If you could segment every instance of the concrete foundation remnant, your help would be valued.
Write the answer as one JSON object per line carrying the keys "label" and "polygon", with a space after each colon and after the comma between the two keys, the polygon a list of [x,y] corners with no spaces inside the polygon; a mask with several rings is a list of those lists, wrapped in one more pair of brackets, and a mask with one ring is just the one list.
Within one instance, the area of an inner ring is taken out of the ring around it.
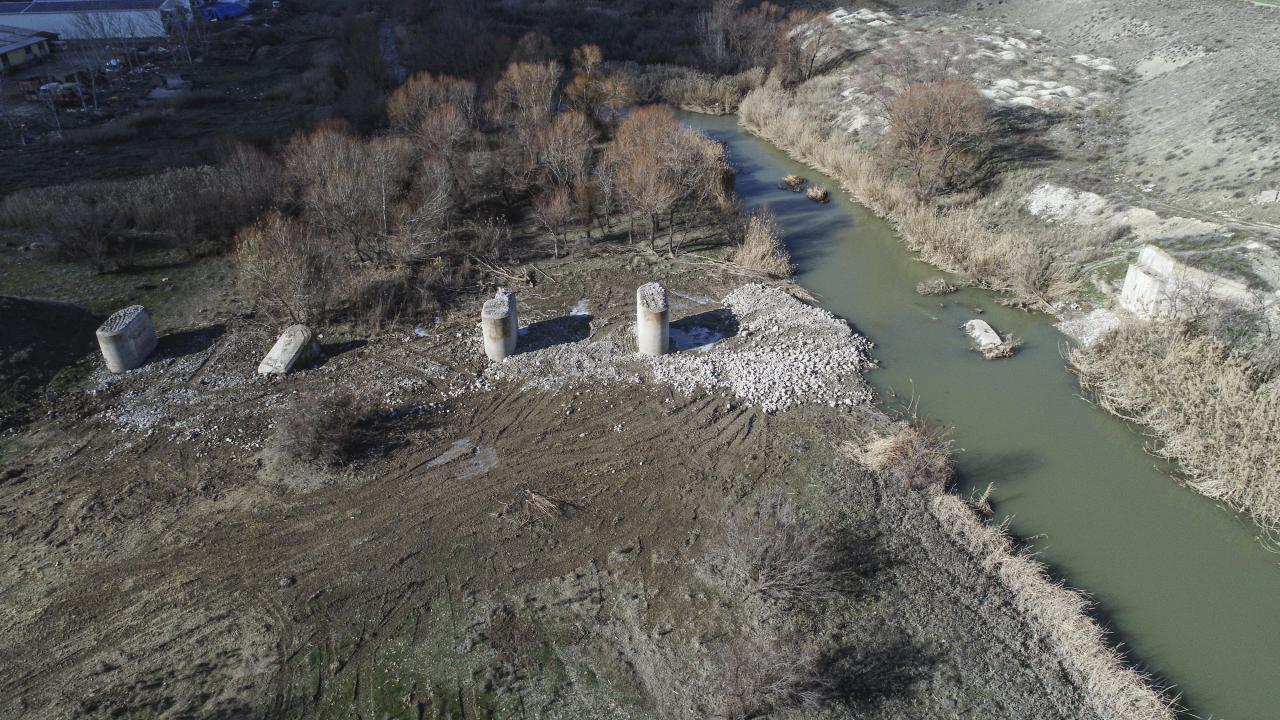
{"label": "concrete foundation remnant", "polygon": [[258,367],[257,372],[262,375],[275,374],[287,374],[298,364],[319,356],[320,348],[311,330],[306,325],[296,324],[285,329],[271,349],[263,359]]}
{"label": "concrete foundation remnant", "polygon": [[1000,337],[988,323],[982,320],[974,319],[965,323],[963,327],[965,331],[972,339],[976,347],[980,350],[987,350],[999,346],[1002,341]]}
{"label": "concrete foundation remnant", "polygon": [[501,361],[515,352],[518,340],[518,321],[516,297],[514,292],[504,288],[500,288],[493,299],[486,301],[482,307],[481,324],[483,343],[486,356],[492,361]]}
{"label": "concrete foundation remnant", "polygon": [[110,316],[96,331],[97,339],[108,369],[113,373],[120,373],[139,368],[155,349],[158,341],[152,321],[146,308],[140,305],[134,305],[119,310]]}
{"label": "concrete foundation remnant", "polygon": [[1119,300],[1120,306],[1141,318],[1148,319],[1159,317],[1186,318],[1201,310],[1211,301],[1247,305],[1254,300],[1245,284],[1186,265],[1159,247],[1148,244],[1141,249],[1137,262],[1129,265]]}
{"label": "concrete foundation remnant", "polygon": [[651,282],[639,287],[636,292],[637,304],[637,314],[636,335],[638,351],[643,354],[653,356],[665,354],[668,350],[670,341],[669,318],[669,303],[666,289],[658,283]]}

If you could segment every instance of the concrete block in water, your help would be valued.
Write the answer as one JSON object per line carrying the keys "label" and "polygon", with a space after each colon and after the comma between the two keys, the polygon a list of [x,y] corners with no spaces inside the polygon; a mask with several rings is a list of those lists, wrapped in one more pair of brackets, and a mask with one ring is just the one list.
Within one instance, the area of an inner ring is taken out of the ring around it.
{"label": "concrete block in water", "polygon": [[486,356],[492,361],[501,361],[515,352],[518,340],[518,319],[515,293],[504,288],[498,290],[493,299],[486,301],[482,307],[481,320],[482,339]]}
{"label": "concrete block in water", "polygon": [[669,347],[669,303],[666,289],[656,282],[652,282],[639,287],[636,292],[637,304],[637,313],[636,336],[638,351],[643,354],[653,356],[665,354]]}
{"label": "concrete block in water", "polygon": [[1000,345],[1002,341],[1000,337],[989,324],[982,320],[974,319],[965,323],[963,327],[965,331],[972,339],[979,350],[985,350],[993,348]]}
{"label": "concrete block in water", "polygon": [[262,375],[273,374],[287,374],[299,363],[319,356],[320,348],[311,330],[304,325],[296,324],[285,329],[271,349],[263,359],[258,367],[257,372]]}
{"label": "concrete block in water", "polygon": [[96,331],[97,340],[109,371],[119,373],[140,367],[156,348],[158,340],[148,312],[142,305],[134,305],[121,309],[109,317]]}

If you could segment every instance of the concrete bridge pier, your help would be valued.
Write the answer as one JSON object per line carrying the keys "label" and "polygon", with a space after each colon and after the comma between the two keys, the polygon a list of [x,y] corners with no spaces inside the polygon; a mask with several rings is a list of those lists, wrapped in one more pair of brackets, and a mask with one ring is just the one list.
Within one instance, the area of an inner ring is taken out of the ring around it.
{"label": "concrete bridge pier", "polygon": [[668,351],[670,339],[669,330],[669,303],[666,289],[658,283],[650,282],[638,288],[636,293],[637,309],[636,337],[638,350],[641,354],[656,356],[664,354]]}
{"label": "concrete bridge pier", "polygon": [[108,370],[113,373],[121,373],[140,367],[157,346],[158,340],[152,321],[146,308],[140,305],[134,305],[119,310],[110,316],[96,331],[96,336]]}

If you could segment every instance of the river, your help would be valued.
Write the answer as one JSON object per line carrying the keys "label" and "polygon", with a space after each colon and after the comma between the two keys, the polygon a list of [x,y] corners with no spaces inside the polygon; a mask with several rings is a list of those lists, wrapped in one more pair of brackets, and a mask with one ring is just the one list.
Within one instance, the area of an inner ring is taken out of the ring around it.
{"label": "river", "polygon": [[[1004,308],[991,293],[971,289],[940,297],[922,297],[913,290],[917,282],[943,275],[910,254],[889,225],[849,198],[833,180],[795,162],[769,144],[740,130],[735,118],[687,114],[684,121],[726,144],[737,173],[737,189],[750,207],[769,207],[777,216],[798,271],[796,281],[814,293],[825,308],[842,317],[875,342],[879,368],[868,375],[887,408],[900,409],[914,401],[920,415],[953,428],[960,493],[980,492],[994,482],[993,505],[1017,536],[1028,540],[1055,576],[1095,598],[1098,616],[1136,664],[1183,695],[1181,702],[1198,717],[1237,720],[1280,718],[1280,568],[1277,556],[1263,549],[1251,524],[1171,480],[1170,468],[1144,451],[1145,438],[1132,427],[1085,402],[1061,355],[1067,339],[1052,326],[1050,317]],[[975,316],[987,320],[1000,334],[1015,333],[1025,341],[1017,357],[988,362],[972,351],[960,325]],[[832,189],[831,203],[822,206],[776,186],[779,178],[793,172]]]}

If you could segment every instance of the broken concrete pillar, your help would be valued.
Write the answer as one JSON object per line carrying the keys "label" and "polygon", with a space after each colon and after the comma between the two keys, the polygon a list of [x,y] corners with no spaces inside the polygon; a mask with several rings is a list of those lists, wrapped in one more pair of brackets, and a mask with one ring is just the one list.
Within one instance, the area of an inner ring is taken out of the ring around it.
{"label": "broken concrete pillar", "polygon": [[1002,341],[1000,337],[989,324],[982,320],[974,319],[965,323],[963,327],[966,332],[972,339],[976,347],[980,350],[988,350],[996,347],[1000,345]]}
{"label": "broken concrete pillar", "polygon": [[510,311],[508,321],[513,332],[518,333],[519,327],[518,315],[516,297],[516,293],[508,288],[499,287],[495,294],[495,299],[504,299],[508,302]]}
{"label": "broken concrete pillar", "polygon": [[486,301],[482,307],[481,326],[484,349],[487,357],[492,361],[501,361],[515,352],[518,339],[518,320],[515,294],[505,289],[500,289],[493,299]]}
{"label": "broken concrete pillar", "polygon": [[120,310],[111,315],[96,331],[97,340],[109,371],[119,373],[140,367],[155,349],[158,342],[154,327],[147,310],[142,305],[133,305]]}
{"label": "broken concrete pillar", "polygon": [[273,374],[286,374],[299,364],[319,356],[320,348],[311,330],[304,325],[296,324],[285,329],[271,349],[263,359],[258,367],[257,372],[262,375]]}
{"label": "broken concrete pillar", "polygon": [[636,336],[638,351],[643,354],[653,356],[665,354],[669,346],[669,308],[667,290],[655,281],[639,287],[636,292],[637,304],[637,313]]}

